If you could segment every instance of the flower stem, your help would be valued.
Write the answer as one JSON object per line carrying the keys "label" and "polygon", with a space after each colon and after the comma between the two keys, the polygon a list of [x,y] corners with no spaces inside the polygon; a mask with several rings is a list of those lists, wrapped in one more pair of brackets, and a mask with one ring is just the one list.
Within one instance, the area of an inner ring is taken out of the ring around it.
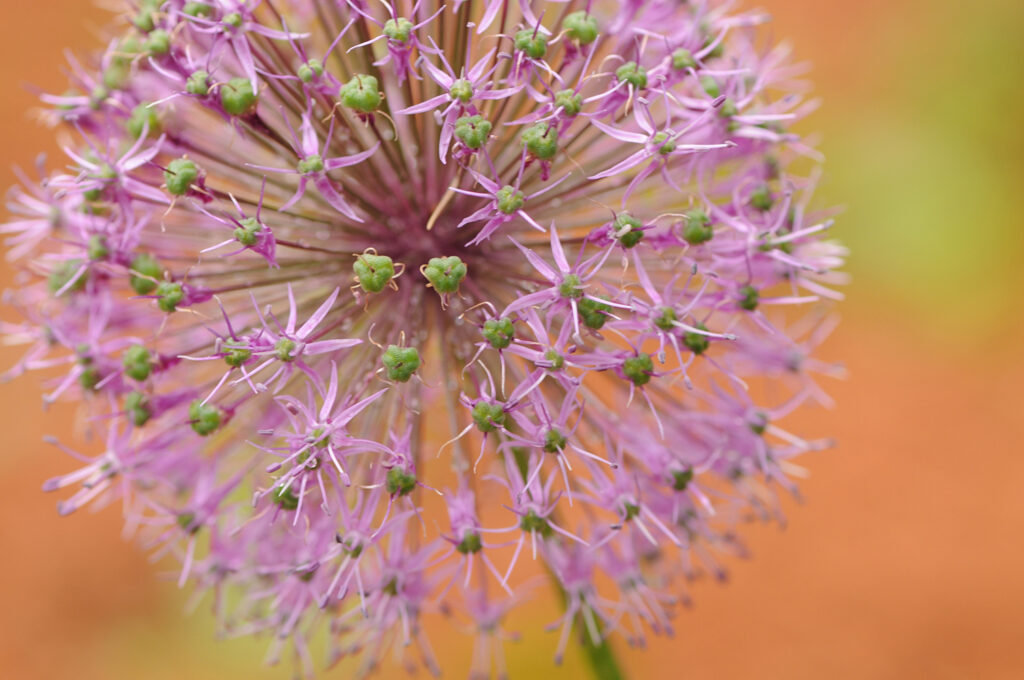
{"label": "flower stem", "polygon": [[602,639],[600,643],[595,645],[590,636],[585,634],[582,643],[584,654],[592,673],[592,677],[596,680],[625,680],[625,676],[620,666],[614,650],[607,639]]}

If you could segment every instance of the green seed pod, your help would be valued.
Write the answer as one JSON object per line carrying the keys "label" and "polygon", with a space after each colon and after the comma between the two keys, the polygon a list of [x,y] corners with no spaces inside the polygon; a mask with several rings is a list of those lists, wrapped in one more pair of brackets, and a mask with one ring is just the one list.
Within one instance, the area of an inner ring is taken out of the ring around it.
{"label": "green seed pod", "polygon": [[122,359],[125,375],[137,381],[143,381],[147,379],[151,373],[152,363],[152,358],[147,348],[140,344],[136,344],[129,347],[125,352]]}
{"label": "green seed pod", "polygon": [[242,218],[239,222],[241,226],[235,228],[234,233],[235,239],[241,244],[247,247],[252,247],[256,245],[263,228],[255,218]]}
{"label": "green seed pod", "polygon": [[353,269],[357,282],[366,293],[378,293],[388,286],[395,276],[395,268],[392,258],[371,252],[364,252],[357,257],[353,265]]}
{"label": "green seed pod", "polygon": [[545,432],[543,450],[548,453],[561,453],[567,444],[567,438],[555,428],[551,428]]}
{"label": "green seed pod", "polygon": [[406,496],[412,492],[417,486],[417,481],[415,476],[396,467],[389,470],[386,476],[385,486],[390,495]]}
{"label": "green seed pod", "polygon": [[497,207],[500,212],[509,215],[514,213],[522,207],[525,201],[525,195],[510,185],[506,185],[496,192],[496,197]]}
{"label": "green seed pod", "polygon": [[559,292],[562,297],[573,299],[579,299],[583,297],[584,293],[580,277],[574,274],[566,274],[558,288]]}
{"label": "green seed pod", "polygon": [[738,304],[741,309],[748,311],[753,311],[757,309],[759,302],[759,291],[752,286],[747,285],[740,288],[738,292],[740,297]]}
{"label": "green seed pod", "polygon": [[622,366],[622,371],[626,378],[632,382],[635,386],[642,386],[648,383],[652,377],[654,369],[653,362],[649,354],[639,352],[638,356],[625,359]]}
{"label": "green seed pod", "polygon": [[471,116],[463,116],[457,119],[455,125],[455,135],[466,147],[474,150],[482,148],[488,139],[492,129],[492,124],[480,115],[475,115]]}
{"label": "green seed pod", "polygon": [[164,172],[165,184],[168,192],[175,196],[182,196],[188,194],[192,186],[199,178],[199,169],[195,163],[189,159],[179,158],[171,161]]}
{"label": "green seed pod", "polygon": [[504,349],[509,347],[514,337],[514,328],[513,321],[507,317],[500,319],[490,319],[485,322],[482,329],[482,333],[485,339],[491,346],[497,349]]}
{"label": "green seed pod", "polygon": [[165,281],[158,284],[154,292],[158,297],[157,303],[159,308],[163,311],[169,313],[176,311],[177,307],[184,299],[184,291],[180,283],[171,281]]}
{"label": "green seed pod", "polygon": [[[704,353],[708,348],[710,344],[710,339],[704,334],[688,331],[683,335],[683,344],[691,351],[697,355]],[[702,323],[698,322],[693,326],[705,332],[708,329]]]}
{"label": "green seed pod", "polygon": [[640,66],[634,61],[628,61],[615,70],[616,78],[621,82],[625,82],[637,89],[644,89],[647,85],[647,70]]}
{"label": "green seed pod", "polygon": [[400,347],[396,345],[390,345],[384,353],[382,359],[388,379],[397,382],[408,382],[421,365],[421,358],[416,348],[410,347]]}
{"label": "green seed pod", "polygon": [[385,23],[382,32],[388,38],[396,42],[404,44],[409,42],[414,25],[409,19],[401,17],[395,19],[388,19]]}
{"label": "green seed pod", "polygon": [[542,59],[546,52],[548,40],[548,36],[539,30],[529,28],[518,31],[514,38],[514,49],[522,52],[532,59]]}
{"label": "green seed pod", "polygon": [[55,294],[63,288],[67,292],[80,292],[85,289],[87,278],[87,271],[82,269],[83,261],[79,259],[70,259],[62,262],[53,269],[48,278],[48,288],[51,293]]}
{"label": "green seed pod", "polygon": [[453,99],[467,104],[472,98],[474,94],[474,89],[472,83],[468,80],[460,77],[453,82],[449,89],[449,94]]}
{"label": "green seed pod", "polygon": [[201,400],[197,399],[192,402],[189,407],[189,419],[192,429],[201,436],[208,436],[218,429],[223,424],[223,412],[216,406],[209,404],[203,404]]}
{"label": "green seed pod", "polygon": [[423,268],[422,272],[436,291],[441,294],[448,294],[457,292],[462,281],[467,273],[467,267],[459,257],[455,256],[431,258]]}
{"label": "green seed pod", "polygon": [[589,298],[582,298],[577,304],[579,315],[585,326],[592,329],[597,330],[601,329],[610,317],[609,317],[612,307],[604,303],[593,300]]}
{"label": "green seed pod", "polygon": [[382,98],[377,78],[371,75],[360,74],[355,76],[341,87],[339,91],[339,98],[343,106],[354,109],[362,113],[367,114],[374,112],[379,108]]}
{"label": "green seed pod", "polygon": [[164,270],[157,259],[147,253],[142,253],[134,258],[131,264],[131,273],[129,281],[132,288],[138,295],[147,295],[153,292],[158,286]]}
{"label": "green seed pod", "polygon": [[142,136],[144,129],[147,131],[147,136],[158,136],[161,132],[161,123],[156,109],[145,102],[140,104],[133,109],[130,117],[126,123],[126,129],[133,138],[138,138]]}
{"label": "green seed pod", "polygon": [[582,110],[583,98],[581,94],[577,93],[570,89],[566,89],[556,93],[555,98],[555,103],[556,107],[560,107],[568,116],[575,116]]}
{"label": "green seed pod", "polygon": [[693,209],[688,212],[686,224],[683,235],[684,239],[689,243],[693,245],[697,245],[705,243],[713,238],[714,232],[710,219],[704,211],[699,209]]}
{"label": "green seed pod", "polygon": [[587,45],[595,41],[598,36],[598,24],[596,18],[591,15],[584,10],[579,10],[571,13],[566,16],[563,22],[563,27],[568,37],[572,40],[581,45]]}
{"label": "green seed pod", "polygon": [[143,393],[138,391],[134,391],[127,394],[124,402],[125,412],[130,418],[135,427],[142,427],[152,418],[152,412],[149,403],[148,397]]}
{"label": "green seed pod", "polygon": [[234,78],[221,86],[220,93],[221,105],[227,114],[238,117],[247,115],[253,112],[257,105],[257,94],[253,89],[251,81],[247,78]]}
{"label": "green seed pod", "polygon": [[208,72],[204,70],[199,70],[192,73],[187,80],[186,85],[186,90],[189,94],[206,97],[209,93],[209,80],[210,76]]}
{"label": "green seed pod", "polygon": [[494,404],[481,401],[476,403],[472,410],[472,418],[477,428],[484,433],[489,433],[504,426],[506,418],[506,414],[501,404]]}
{"label": "green seed pod", "polygon": [[522,132],[522,141],[529,154],[540,160],[551,160],[558,152],[558,132],[557,128],[545,122],[538,122]]}

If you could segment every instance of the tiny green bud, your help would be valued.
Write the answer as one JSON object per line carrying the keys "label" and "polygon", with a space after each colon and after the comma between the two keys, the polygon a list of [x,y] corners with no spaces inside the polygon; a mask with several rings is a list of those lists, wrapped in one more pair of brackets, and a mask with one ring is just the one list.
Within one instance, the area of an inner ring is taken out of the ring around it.
{"label": "tiny green bud", "polygon": [[538,515],[534,510],[529,510],[522,518],[520,522],[520,529],[525,532],[529,533],[536,532],[540,533],[544,537],[548,536],[553,532],[547,519]]}
{"label": "tiny green bud", "polygon": [[131,264],[130,286],[138,295],[147,295],[153,292],[159,285],[159,281],[163,274],[163,269],[158,260],[151,255],[143,253],[134,258]]}
{"label": "tiny green bud", "polygon": [[456,547],[457,551],[463,554],[471,554],[479,552],[483,548],[481,536],[475,532],[470,532],[463,536],[463,537]]}
{"label": "tiny green bud", "polygon": [[401,43],[407,43],[410,39],[414,24],[409,19],[402,17],[395,19],[389,19],[385,22],[382,33],[391,40]]}
{"label": "tiny green bud", "polygon": [[87,248],[87,252],[89,259],[94,261],[106,259],[110,252],[108,242],[106,236],[95,234],[89,237]]}
{"label": "tiny green bud", "polygon": [[649,354],[639,352],[638,356],[625,359],[622,366],[622,371],[626,378],[632,382],[637,386],[643,386],[649,382],[653,374],[654,369],[653,362]]}
{"label": "tiny green bud", "polygon": [[294,361],[295,357],[293,353],[297,346],[296,342],[288,338],[282,338],[275,343],[275,355],[278,360],[288,363]]}
{"label": "tiny green bud", "polygon": [[395,269],[393,261],[389,256],[376,254],[371,251],[360,254],[356,259],[353,265],[353,269],[358,283],[365,292],[372,293],[379,293],[391,282],[395,275]]}
{"label": "tiny green bud", "polygon": [[209,92],[209,73],[204,70],[197,70],[190,75],[186,83],[186,91],[190,94],[205,97]]}
{"label": "tiny green bud", "polygon": [[738,109],[734,100],[730,98],[726,98],[722,104],[718,114],[725,118],[731,118],[738,114]]}
{"label": "tiny green bud", "polygon": [[[683,335],[683,344],[691,351],[697,355],[704,353],[708,348],[710,344],[709,337],[703,334],[689,331]],[[705,332],[708,329],[702,323],[698,322],[693,326]]]}
{"label": "tiny green bud", "polygon": [[561,107],[567,116],[575,116],[582,110],[583,98],[581,94],[575,92],[571,89],[558,91],[555,95],[555,103],[556,107]]}
{"label": "tiny green bud", "polygon": [[621,245],[626,249],[630,249],[636,246],[643,238],[644,234],[642,222],[627,213],[620,213],[615,220],[615,234]]}
{"label": "tiny green bud", "polygon": [[625,82],[637,89],[641,89],[647,87],[647,72],[634,61],[629,61],[619,67],[615,72],[616,78],[621,82]]}
{"label": "tiny green bud", "polygon": [[577,306],[580,317],[584,324],[589,328],[597,330],[601,329],[609,318],[609,315],[612,309],[610,305],[588,298],[583,298],[577,302]]}
{"label": "tiny green bud", "polygon": [[640,506],[636,504],[628,502],[623,503],[623,522],[628,522],[640,514]]}
{"label": "tiny green bud", "polygon": [[201,436],[207,436],[214,432],[222,425],[223,417],[222,411],[217,407],[211,404],[204,404],[198,399],[191,402],[189,409],[189,419],[192,429]]}
{"label": "tiny green bud", "polygon": [[233,116],[244,116],[253,112],[257,104],[257,95],[253,88],[251,81],[247,78],[234,78],[221,86],[220,91],[221,104],[226,113]]}
{"label": "tiny green bud", "polygon": [[697,209],[693,209],[686,214],[687,220],[683,235],[684,239],[689,243],[693,245],[698,245],[706,242],[712,239],[714,235],[714,231],[709,217],[703,210]]}
{"label": "tiny green bud", "polygon": [[497,349],[504,349],[509,347],[514,337],[514,328],[513,321],[508,318],[503,318],[499,319],[490,319],[485,322],[482,329],[482,333],[485,339],[491,346]]}
{"label": "tiny green bud", "polygon": [[300,65],[298,69],[297,74],[301,81],[305,83],[309,83],[316,78],[322,76],[324,72],[324,68],[322,62],[314,58]]}
{"label": "tiny green bud", "polygon": [[102,379],[102,375],[99,369],[93,364],[93,360],[88,357],[82,357],[78,362],[82,369],[78,377],[78,381],[83,390],[90,391],[95,391],[99,383]]}
{"label": "tiny green bud", "polygon": [[567,442],[567,438],[555,428],[549,428],[544,435],[544,441],[543,450],[548,453],[558,453],[565,449]]}
{"label": "tiny green bud", "polygon": [[135,107],[132,111],[131,115],[126,124],[126,129],[132,137],[137,139],[142,136],[144,129],[147,131],[147,135],[159,135],[161,131],[161,123],[156,109],[148,104],[144,102]]}
{"label": "tiny green bud", "polygon": [[757,309],[759,302],[759,291],[752,286],[747,285],[740,288],[738,292],[740,296],[738,304],[741,309],[748,311],[753,311]]}
{"label": "tiny green bud", "polygon": [[759,436],[764,434],[770,421],[769,416],[763,412],[758,412],[753,415],[748,425],[751,431]]}
{"label": "tiny green bud", "polygon": [[141,31],[147,33],[155,29],[154,9],[150,7],[142,7],[132,20],[133,25]]}
{"label": "tiny green bud", "polygon": [[671,332],[676,328],[674,324],[677,319],[675,311],[670,307],[662,307],[659,316],[654,320],[654,325],[661,330],[667,332]]}
{"label": "tiny green bud", "polygon": [[165,312],[170,313],[176,311],[177,307],[184,299],[184,291],[180,283],[171,281],[165,281],[159,283],[155,290],[155,294],[159,297],[157,301],[159,309]]}
{"label": "tiny green bud", "polygon": [[672,53],[672,64],[674,69],[681,70],[696,67],[697,64],[690,51],[682,48],[679,48]]}
{"label": "tiny green bud", "polygon": [[251,247],[255,246],[258,242],[259,237],[262,231],[262,226],[254,217],[239,219],[240,226],[235,228],[234,235],[237,241],[244,246]]}
{"label": "tiny green bud", "polygon": [[144,44],[144,48],[147,53],[152,56],[166,55],[170,50],[170,35],[166,30],[158,29],[151,32]]}
{"label": "tiny green bud", "polygon": [[566,274],[559,285],[558,289],[561,296],[567,298],[578,299],[583,297],[584,293],[580,277],[575,274]]}
{"label": "tiny green bud", "polygon": [[702,89],[712,98],[716,98],[721,94],[720,85],[714,77],[705,75],[701,77],[700,81]]}
{"label": "tiny green bud", "polygon": [[509,215],[514,213],[522,207],[525,201],[525,195],[510,185],[506,185],[496,192],[497,207],[500,212]]}
{"label": "tiny green bud", "polygon": [[462,281],[467,273],[467,267],[459,257],[455,256],[431,258],[423,268],[422,272],[436,291],[441,294],[447,294],[457,292]]}
{"label": "tiny green bud", "polygon": [[514,38],[514,48],[518,51],[524,52],[529,57],[533,59],[542,59],[546,53],[548,36],[540,30],[528,28],[517,32]]}
{"label": "tiny green bud", "polygon": [[408,382],[421,365],[421,359],[417,349],[412,347],[400,347],[396,345],[390,345],[384,353],[382,359],[388,379],[398,382]]}
{"label": "tiny green bud", "polygon": [[493,404],[482,401],[476,403],[472,410],[472,418],[477,428],[484,433],[489,433],[504,426],[506,415],[504,410],[501,404]]}
{"label": "tiny green bud", "polygon": [[453,99],[467,104],[472,98],[474,94],[474,88],[472,84],[469,80],[460,77],[453,82],[449,89],[449,94]]}
{"label": "tiny green bud", "polygon": [[316,153],[299,161],[297,168],[298,172],[303,175],[307,175],[322,172],[325,166],[322,157]]}
{"label": "tiny green bud", "polygon": [[572,40],[582,45],[586,45],[595,41],[598,35],[598,24],[596,18],[584,10],[579,10],[571,13],[566,16],[563,22],[563,26],[568,37]]}
{"label": "tiny green bud", "polygon": [[143,393],[138,391],[133,391],[126,395],[124,403],[126,413],[136,427],[143,427],[150,419],[152,415],[147,396]]}
{"label": "tiny green bud", "polygon": [[675,151],[678,145],[668,132],[661,131],[656,133],[652,139],[653,144],[658,147],[658,152],[662,155],[668,155]]}
{"label": "tiny green bud", "polygon": [[483,147],[487,140],[492,129],[492,124],[480,115],[474,115],[472,116],[463,116],[457,119],[455,125],[455,135],[467,148],[474,149],[479,149]]}
{"label": "tiny green bud", "polygon": [[346,107],[354,109],[365,114],[371,113],[379,108],[382,98],[377,78],[371,75],[359,74],[340,87],[339,97],[342,104]]}
{"label": "tiny green bud", "polygon": [[236,12],[225,14],[222,20],[222,23],[236,29],[241,28],[244,20],[241,14]]}
{"label": "tiny green bud", "polygon": [[299,498],[294,493],[290,487],[283,487],[271,494],[271,500],[283,510],[288,511],[293,511],[297,509],[299,504]]}
{"label": "tiny green bud", "polygon": [[750,200],[750,205],[755,209],[762,212],[766,212],[772,208],[774,201],[770,188],[766,185],[760,185],[751,193]]}
{"label": "tiny green bud", "polygon": [[537,159],[544,160],[549,160],[557,154],[558,148],[558,131],[556,127],[544,122],[538,122],[522,132],[522,141],[528,152]]}
{"label": "tiny green bud", "polygon": [[234,345],[226,345],[224,352],[224,360],[227,365],[234,368],[240,367],[246,363],[251,358],[252,352],[247,347]]}
{"label": "tiny green bud", "polygon": [[405,496],[411,493],[417,485],[417,481],[415,476],[399,468],[395,467],[389,470],[386,476],[386,488],[389,494],[393,496]]}
{"label": "tiny green bud", "polygon": [[695,476],[692,468],[680,471],[676,471],[672,473],[673,481],[673,489],[677,491],[684,491]]}
{"label": "tiny green bud", "polygon": [[553,349],[550,349],[545,352],[544,359],[550,365],[548,370],[557,371],[561,370],[564,366],[565,361],[564,357]]}
{"label": "tiny green bud", "polygon": [[183,158],[171,160],[164,172],[165,184],[169,193],[176,196],[182,196],[190,192],[192,185],[199,179],[199,170],[196,164],[189,159]]}
{"label": "tiny green bud", "polygon": [[87,276],[81,259],[71,259],[62,262],[51,271],[48,278],[48,287],[51,293],[55,294],[63,288],[67,292],[79,292],[85,289]]}
{"label": "tiny green bud", "polygon": [[207,3],[191,1],[186,3],[183,9],[183,14],[194,17],[206,17],[212,15],[212,9]]}
{"label": "tiny green bud", "polygon": [[181,529],[191,534],[195,534],[201,528],[200,524],[196,523],[196,517],[194,513],[190,512],[183,512],[176,516],[176,522]]}
{"label": "tiny green bud", "polygon": [[152,363],[151,355],[146,347],[140,344],[136,344],[129,347],[125,352],[122,358],[125,374],[129,377],[137,381],[143,381],[147,379],[151,373]]}

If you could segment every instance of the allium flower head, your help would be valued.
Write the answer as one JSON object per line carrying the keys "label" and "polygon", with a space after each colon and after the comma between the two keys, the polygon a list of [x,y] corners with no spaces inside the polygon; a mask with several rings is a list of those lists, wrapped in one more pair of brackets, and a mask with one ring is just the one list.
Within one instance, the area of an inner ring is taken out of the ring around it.
{"label": "allium flower head", "polygon": [[391,647],[437,671],[423,618],[442,613],[476,632],[478,676],[503,673],[506,616],[550,573],[567,606],[555,629],[560,658],[574,630],[593,647],[617,632],[640,644],[647,632],[671,633],[670,615],[687,598],[681,581],[705,570],[721,576],[720,555],[740,550],[733,525],[745,516],[777,517],[777,490],[795,491],[793,456],[821,447],[783,429],[778,421],[807,402],[828,402],[815,377],[835,371],[812,354],[831,326],[817,304],[835,298],[844,249],[822,238],[832,221],[810,205],[821,159],[791,129],[811,108],[786,49],[764,45],[756,28],[766,17],[712,1],[454,0],[135,0],[127,3],[105,52],[89,64],[71,61],[69,93],[43,97],[62,133],[67,162],[11,193],[7,254],[24,265],[18,288],[6,297],[23,318],[2,326],[6,338],[28,346],[12,373],[44,370],[48,400],[74,400],[85,411],[90,440],[64,450],[80,463],[44,488],[62,493],[60,512],[117,501],[145,544],[177,560],[175,578],[213,593],[214,608],[233,633],[267,632],[309,672],[311,636],[328,632],[331,662],[355,655],[371,670]]}

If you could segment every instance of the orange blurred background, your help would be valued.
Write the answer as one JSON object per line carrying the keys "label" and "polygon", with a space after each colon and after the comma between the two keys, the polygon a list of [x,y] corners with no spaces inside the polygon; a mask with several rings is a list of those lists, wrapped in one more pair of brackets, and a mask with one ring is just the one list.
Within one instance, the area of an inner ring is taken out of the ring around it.
{"label": "orange blurred background", "polygon": [[[773,31],[814,64],[812,76],[825,105],[803,128],[821,133],[828,161],[824,196],[847,207],[837,232],[854,250],[849,269],[854,276],[840,329],[824,349],[828,358],[845,361],[851,377],[831,385],[838,409],[803,412],[786,424],[811,436],[837,436],[839,448],[804,458],[813,476],[803,484],[805,504],[788,503],[789,527],[746,527],[753,560],[732,563],[729,584],[699,583],[692,589],[696,606],[678,616],[676,638],[654,640],[645,652],[621,649],[630,676],[702,678],[1024,678],[1024,447],[1022,443],[1024,367],[1024,223],[1018,203],[1024,178],[1024,88],[1024,4],[1018,0],[862,0],[856,3],[813,0],[761,0],[775,18]],[[44,419],[39,392],[28,378],[0,388],[0,421],[5,438],[0,498],[0,676],[22,680],[290,678],[290,669],[260,666],[263,641],[215,641],[209,615],[183,613],[185,599],[135,545],[121,540],[117,509],[57,518],[54,498],[39,491],[42,480],[67,470],[68,460],[41,440],[71,415],[59,407]],[[61,48],[92,49],[105,16],[87,0],[5,1],[0,31],[0,139],[0,186],[13,183],[10,165],[30,166],[38,150],[57,154],[51,133],[26,114],[36,102],[24,83],[62,92]],[[555,641],[533,622],[523,643],[507,647],[512,677],[583,677],[581,659],[571,657],[560,672],[550,667]],[[467,636],[434,636],[449,677],[465,678],[472,644]],[[539,602],[533,615],[551,622],[555,610]],[[0,366],[10,366],[18,352],[0,347]],[[398,668],[387,667],[379,677],[406,677]]]}

